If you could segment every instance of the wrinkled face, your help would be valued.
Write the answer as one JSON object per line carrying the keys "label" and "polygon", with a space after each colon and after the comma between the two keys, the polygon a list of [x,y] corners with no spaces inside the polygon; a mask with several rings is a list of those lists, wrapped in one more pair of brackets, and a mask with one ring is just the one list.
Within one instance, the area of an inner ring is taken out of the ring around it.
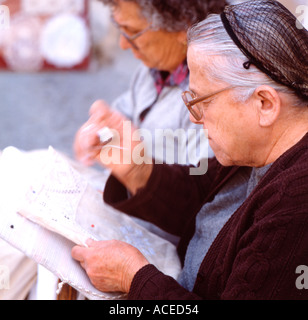
{"label": "wrinkled face", "polygon": [[[202,119],[197,121],[190,115],[191,122],[202,124],[204,128],[208,130],[209,143],[217,159],[221,164],[226,166],[235,165],[254,165],[255,154],[258,146],[262,143],[258,134],[259,130],[257,113],[255,111],[253,98],[245,102],[238,102],[233,98],[236,94],[235,89],[230,89],[222,92],[216,95],[211,99],[201,102],[203,113]],[[216,92],[229,86],[228,84],[224,84],[211,81],[207,76],[201,66],[208,64],[206,56],[200,59],[200,53],[193,47],[189,47],[188,52],[188,64],[190,71],[190,90],[198,97]]]}
{"label": "wrinkled face", "polygon": [[172,71],[185,59],[187,51],[186,42],[186,32],[168,32],[164,30],[157,30],[151,29],[151,22],[141,16],[140,8],[136,3],[129,1],[119,1],[117,6],[113,11],[113,19],[123,33],[130,37],[133,37],[140,32],[145,31],[145,32],[134,40],[135,48],[122,34],[120,37],[120,47],[123,49],[131,49],[136,58],[141,60],[148,67],[166,71]]}

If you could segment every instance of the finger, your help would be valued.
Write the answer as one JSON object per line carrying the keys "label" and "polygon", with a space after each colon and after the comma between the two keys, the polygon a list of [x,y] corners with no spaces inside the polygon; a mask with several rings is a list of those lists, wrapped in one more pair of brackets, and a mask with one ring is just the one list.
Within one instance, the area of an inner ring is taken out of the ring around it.
{"label": "finger", "polygon": [[92,143],[80,141],[79,142],[75,144],[74,149],[76,159],[82,162],[92,162],[99,158],[101,147],[99,147],[99,144]]}
{"label": "finger", "polygon": [[79,160],[84,166],[89,167],[94,165],[95,163],[95,161],[96,157],[91,155],[87,155],[89,154],[85,155],[81,157],[77,158],[77,160]]}
{"label": "finger", "polygon": [[90,120],[85,123],[81,128],[80,131],[80,135],[82,135],[84,137],[92,137],[97,138],[97,132],[100,128],[100,126],[95,122]]}
{"label": "finger", "polygon": [[88,247],[92,247],[96,246],[99,242],[100,241],[96,241],[90,238],[86,240],[86,244]]}
{"label": "finger", "polygon": [[107,103],[101,100],[98,100],[94,102],[90,108],[89,112],[90,116],[90,120],[91,118],[97,121],[98,119],[101,120],[109,116],[110,112],[110,109]]}
{"label": "finger", "polygon": [[81,132],[84,133],[89,132],[95,125],[92,123],[87,123],[81,128]]}
{"label": "finger", "polygon": [[79,246],[74,246],[71,251],[71,255],[74,260],[75,258],[75,260],[83,263],[85,260],[86,253],[87,249],[85,247]]}
{"label": "finger", "polygon": [[[81,128],[79,132],[76,136],[74,149],[77,151],[77,154],[86,154],[90,156],[90,152],[95,150],[91,150],[100,144],[99,136],[97,134],[98,126],[92,123],[87,123],[85,126],[81,127]],[[94,152],[97,156],[98,151]]]}

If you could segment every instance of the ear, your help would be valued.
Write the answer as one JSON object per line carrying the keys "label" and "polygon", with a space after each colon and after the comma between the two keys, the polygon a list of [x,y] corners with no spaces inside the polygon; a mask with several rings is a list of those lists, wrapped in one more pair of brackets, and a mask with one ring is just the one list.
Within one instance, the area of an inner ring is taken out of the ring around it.
{"label": "ear", "polygon": [[269,86],[264,85],[258,87],[253,94],[256,102],[259,119],[259,125],[262,127],[268,127],[274,124],[280,114],[281,110],[281,100],[276,90]]}

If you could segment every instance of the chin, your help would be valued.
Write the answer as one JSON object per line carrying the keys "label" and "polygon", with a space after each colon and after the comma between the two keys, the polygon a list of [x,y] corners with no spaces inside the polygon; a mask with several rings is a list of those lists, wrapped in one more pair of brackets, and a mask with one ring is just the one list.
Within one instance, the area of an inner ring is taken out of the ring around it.
{"label": "chin", "polygon": [[214,150],[214,152],[215,156],[218,162],[223,166],[231,166],[235,165],[234,161],[233,161],[228,157],[225,156],[218,153],[216,154]]}
{"label": "chin", "polygon": [[221,161],[217,159],[220,164],[225,167],[231,166],[235,166],[233,165],[235,164],[229,161]]}
{"label": "chin", "polygon": [[223,152],[221,148],[218,147],[210,137],[209,140],[209,144],[212,149],[217,160],[222,166],[231,166],[235,165],[234,161],[224,152]]}

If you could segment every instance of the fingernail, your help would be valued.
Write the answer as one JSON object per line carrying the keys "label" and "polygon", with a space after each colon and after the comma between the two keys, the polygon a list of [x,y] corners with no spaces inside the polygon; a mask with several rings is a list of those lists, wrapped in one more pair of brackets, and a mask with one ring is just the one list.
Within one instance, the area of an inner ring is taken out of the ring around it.
{"label": "fingernail", "polygon": [[88,131],[95,126],[93,125],[95,124],[90,124],[81,130],[83,131],[81,132],[85,132]]}

